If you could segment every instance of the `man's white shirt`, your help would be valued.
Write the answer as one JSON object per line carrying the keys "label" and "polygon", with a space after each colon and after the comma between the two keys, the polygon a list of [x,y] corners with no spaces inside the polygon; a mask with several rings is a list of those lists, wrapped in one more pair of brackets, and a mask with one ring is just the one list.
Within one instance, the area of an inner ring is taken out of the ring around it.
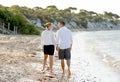
{"label": "man's white shirt", "polygon": [[72,37],[72,33],[68,28],[64,26],[65,27],[60,28],[57,32],[56,37],[56,44],[58,44],[60,48],[61,49],[65,49],[70,48],[70,46],[73,42]]}

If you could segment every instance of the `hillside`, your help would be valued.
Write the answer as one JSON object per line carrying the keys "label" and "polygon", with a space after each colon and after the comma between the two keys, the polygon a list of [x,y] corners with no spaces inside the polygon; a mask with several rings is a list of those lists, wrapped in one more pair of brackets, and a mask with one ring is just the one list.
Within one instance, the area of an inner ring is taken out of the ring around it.
{"label": "hillside", "polygon": [[78,12],[79,13],[75,13],[73,12],[77,10],[77,8],[71,7],[61,10],[59,9],[55,6],[54,5],[48,6],[45,8],[38,7],[30,8],[24,6],[20,7],[21,6],[15,5],[10,7],[6,7],[1,5],[0,8],[0,23],[2,19],[6,24],[10,23],[11,24],[10,29],[13,30],[13,27],[16,26],[18,27],[18,33],[25,34],[40,34],[40,30],[44,28],[43,24],[47,22],[53,22],[54,26],[54,29],[57,29],[57,24],[60,20],[64,20],[66,22],[66,26],[71,29],[89,30],[105,30],[116,29],[120,29],[120,16],[111,12],[105,12],[102,14],[97,13],[92,11],[88,11],[83,9]]}

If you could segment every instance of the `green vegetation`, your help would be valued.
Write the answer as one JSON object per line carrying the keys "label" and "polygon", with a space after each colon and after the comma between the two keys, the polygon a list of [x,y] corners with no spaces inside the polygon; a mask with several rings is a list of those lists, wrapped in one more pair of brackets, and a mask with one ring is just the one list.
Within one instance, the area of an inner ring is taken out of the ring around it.
{"label": "green vegetation", "polygon": [[12,30],[14,30],[14,26],[17,26],[18,28],[18,33],[25,34],[35,34],[39,35],[40,33],[40,32],[35,26],[30,24],[30,23],[27,22],[26,18],[20,11],[20,7],[18,6],[13,6],[9,8],[2,6],[0,6],[0,22],[4,22],[7,26],[8,23],[10,23],[10,30],[14,31]]}
{"label": "green vegetation", "polygon": [[97,13],[92,11],[83,10],[83,9],[78,12],[79,13],[74,13],[75,9],[76,10],[78,9],[74,7],[70,7],[62,10],[59,10],[56,6],[52,5],[45,7],[47,8],[36,7],[32,8],[24,7],[26,6],[21,7],[17,5],[16,5],[9,7],[5,7],[1,5],[0,6],[0,22],[5,22],[5,24],[11,23],[10,24],[10,29],[13,30],[13,27],[16,26],[18,27],[18,33],[27,34],[40,34],[40,30],[35,26],[29,23],[27,20],[32,19],[40,19],[41,23],[43,24],[47,22],[49,22],[49,21],[54,23],[55,21],[57,22],[61,20],[65,20],[67,23],[71,23],[69,22],[73,21],[81,28],[87,28],[88,21],[93,22],[102,22],[107,21],[112,23],[116,25],[118,24],[116,23],[120,23],[120,16],[116,14],[114,14],[110,12],[105,12],[102,14]]}

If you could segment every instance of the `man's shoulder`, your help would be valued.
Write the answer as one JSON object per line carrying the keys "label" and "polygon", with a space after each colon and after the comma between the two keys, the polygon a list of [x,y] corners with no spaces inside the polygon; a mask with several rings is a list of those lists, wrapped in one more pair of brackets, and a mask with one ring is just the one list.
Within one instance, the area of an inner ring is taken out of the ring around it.
{"label": "man's shoulder", "polygon": [[58,30],[56,31],[58,32],[62,32],[67,31],[71,32],[70,28],[69,30],[66,26]]}
{"label": "man's shoulder", "polygon": [[68,31],[72,31],[68,28],[67,29]]}
{"label": "man's shoulder", "polygon": [[57,30],[57,33],[61,31],[59,30],[61,29]]}
{"label": "man's shoulder", "polygon": [[66,26],[66,30],[70,32],[72,31],[67,27]]}

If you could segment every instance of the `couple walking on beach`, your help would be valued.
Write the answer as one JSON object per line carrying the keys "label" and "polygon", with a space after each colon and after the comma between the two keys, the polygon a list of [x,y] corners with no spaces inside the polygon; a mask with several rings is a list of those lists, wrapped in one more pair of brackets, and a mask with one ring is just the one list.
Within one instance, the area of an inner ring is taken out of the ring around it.
{"label": "couple walking on beach", "polygon": [[61,64],[62,72],[63,76],[65,73],[65,63],[64,63],[66,59],[66,63],[68,67],[68,73],[67,71],[68,75],[68,78],[71,74],[70,67],[71,54],[72,44],[72,32],[65,26],[65,22],[64,21],[60,21],[58,24],[58,26],[59,30],[57,31],[56,36],[54,34],[52,30],[53,28],[53,24],[49,22],[44,25],[46,29],[46,30],[42,32],[41,36],[42,44],[44,55],[44,60],[43,67],[42,71],[45,71],[46,67],[47,59],[49,55],[49,69],[51,74],[53,71],[53,59],[55,48],[56,46],[56,49],[58,52],[59,59],[61,60]]}

